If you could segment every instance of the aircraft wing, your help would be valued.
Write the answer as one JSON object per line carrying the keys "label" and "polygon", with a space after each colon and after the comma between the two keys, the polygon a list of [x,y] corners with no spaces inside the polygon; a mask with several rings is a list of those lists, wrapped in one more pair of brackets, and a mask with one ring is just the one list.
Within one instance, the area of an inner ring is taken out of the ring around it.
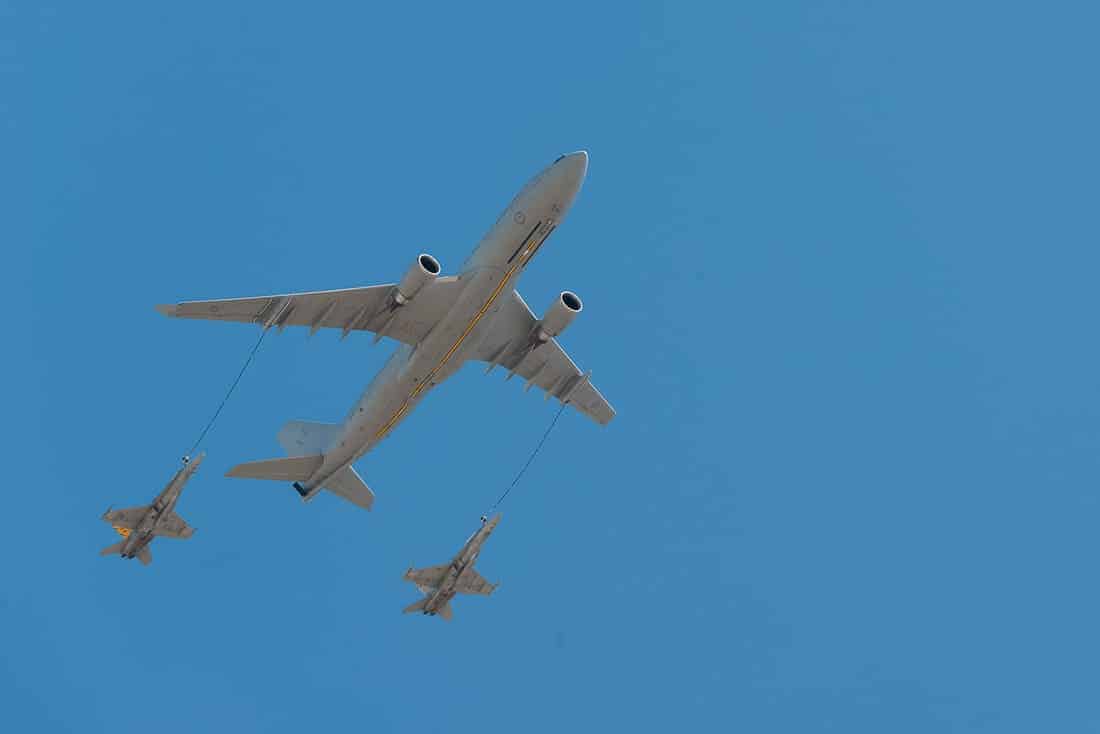
{"label": "aircraft wing", "polygon": [[554,397],[566,402],[602,425],[609,423],[615,416],[615,411],[563,349],[556,339],[551,339],[524,355],[523,348],[538,320],[519,293],[513,290],[511,298],[507,299],[489,327],[489,331],[478,347],[473,359],[498,363],[527,380],[530,386],[536,385]]}
{"label": "aircraft wing", "polygon": [[154,534],[159,537],[164,537],[182,539],[190,538],[194,534],[194,529],[190,526],[176,513],[172,512],[168,516],[164,517],[154,530]]}
{"label": "aircraft wing", "polygon": [[103,519],[116,527],[131,530],[136,528],[149,508],[146,506],[140,506],[119,510],[110,511],[104,514]]}
{"label": "aircraft wing", "polygon": [[488,595],[495,591],[496,585],[490,583],[476,571],[476,569],[470,568],[461,576],[454,588],[457,593]]}
{"label": "aircraft wing", "polygon": [[404,579],[412,582],[422,588],[438,588],[441,584],[450,567],[450,563],[419,569],[409,569],[404,576]]}
{"label": "aircraft wing", "polygon": [[393,308],[390,298],[396,284],[389,284],[337,290],[242,298],[182,302],[177,304],[157,306],[158,311],[170,317],[256,323],[266,327],[309,326],[312,334],[322,328],[342,329],[345,333],[352,331],[367,331],[384,335],[415,346],[450,309],[458,298],[461,286],[456,276],[439,277],[425,286],[405,305]]}

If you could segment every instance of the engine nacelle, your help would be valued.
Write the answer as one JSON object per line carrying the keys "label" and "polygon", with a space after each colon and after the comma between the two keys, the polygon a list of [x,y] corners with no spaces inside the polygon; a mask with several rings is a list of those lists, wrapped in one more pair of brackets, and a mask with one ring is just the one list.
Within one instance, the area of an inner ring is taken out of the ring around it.
{"label": "engine nacelle", "polygon": [[563,291],[546,312],[539,324],[537,332],[538,340],[544,342],[562,333],[573,321],[583,308],[582,300],[574,293],[570,291]]}
{"label": "engine nacelle", "polygon": [[435,258],[426,253],[421,253],[396,287],[394,294],[394,301],[399,305],[403,305],[414,298],[423,287],[434,280],[441,271],[441,266]]}

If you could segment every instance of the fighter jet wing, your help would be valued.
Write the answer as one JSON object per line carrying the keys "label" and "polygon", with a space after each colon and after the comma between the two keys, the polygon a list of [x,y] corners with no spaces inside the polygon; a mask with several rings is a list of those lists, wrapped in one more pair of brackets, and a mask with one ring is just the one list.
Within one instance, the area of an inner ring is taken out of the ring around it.
{"label": "fighter jet wing", "polygon": [[466,571],[460,578],[455,586],[455,591],[459,593],[468,594],[490,595],[495,589],[496,585],[492,584],[479,574],[476,570],[471,568]]}
{"label": "fighter jet wing", "polygon": [[490,325],[489,331],[478,347],[472,358],[498,363],[527,380],[529,386],[536,385],[551,395],[569,404],[602,425],[609,423],[615,416],[615,411],[561,347],[556,339],[551,339],[525,354],[522,348],[538,321],[534,314],[517,291],[513,291],[510,298],[506,300]]}
{"label": "fighter jet wing", "polygon": [[346,333],[352,331],[378,332],[408,344],[415,346],[450,309],[458,298],[461,286],[456,276],[439,277],[422,288],[410,302],[394,309],[390,308],[390,298],[396,284],[388,284],[348,289],[256,297],[183,302],[173,305],[158,305],[157,310],[170,317],[255,323],[265,326],[309,326],[312,334],[322,328],[342,329]]}
{"label": "fighter jet wing", "polygon": [[116,527],[131,530],[136,528],[149,508],[146,506],[139,506],[125,509],[110,511],[103,515],[103,519]]}
{"label": "fighter jet wing", "polygon": [[404,579],[412,582],[422,588],[436,588],[441,584],[451,564],[443,564],[435,566],[419,569],[409,569],[404,576]]}
{"label": "fighter jet wing", "polygon": [[184,539],[190,538],[194,534],[194,529],[187,524],[177,513],[173,512],[162,519],[156,526],[154,532],[155,535],[161,537]]}

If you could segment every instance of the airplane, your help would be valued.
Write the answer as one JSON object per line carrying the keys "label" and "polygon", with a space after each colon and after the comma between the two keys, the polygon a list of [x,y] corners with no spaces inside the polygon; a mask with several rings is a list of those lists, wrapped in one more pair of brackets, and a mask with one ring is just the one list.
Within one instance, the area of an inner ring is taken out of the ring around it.
{"label": "airplane", "polygon": [[398,283],[336,290],[220,300],[193,301],[156,307],[168,317],[254,323],[265,329],[308,326],[311,336],[323,328],[341,330],[341,340],[353,331],[372,331],[375,343],[385,336],[401,343],[340,425],[290,420],[276,437],[290,457],[238,464],[226,476],[291,482],[303,501],[309,501],[324,488],[370,511],[375,496],[353,467],[353,463],[384,440],[428,393],[470,360],[486,363],[486,374],[498,365],[526,379],[526,391],[535,386],[605,426],[616,412],[556,341],[582,310],[582,300],[572,291],[562,291],[539,319],[514,288],[516,280],[560,224],[577,195],[587,171],[588,153],[581,151],[561,156],[524,186],[479,243],[458,274],[440,277],[441,265],[431,254],[420,253]]}
{"label": "airplane", "polygon": [[194,530],[174,511],[183,488],[197,470],[205,456],[204,452],[193,459],[184,456],[184,465],[172,478],[167,485],[158,495],[151,505],[106,512],[101,518],[110,523],[123,540],[102,550],[100,556],[117,554],[128,559],[136,557],[146,566],[153,560],[148,546],[155,537],[163,537],[185,539],[192,537]]}
{"label": "airplane", "polygon": [[466,542],[463,547],[450,563],[421,569],[409,568],[403,576],[404,580],[414,583],[425,596],[402,611],[407,614],[418,611],[433,616],[437,614],[447,621],[452,619],[451,599],[458,593],[489,595],[500,585],[488,583],[476,570],[474,566],[483,545],[496,527],[503,515],[498,514],[490,520],[482,517],[482,525]]}

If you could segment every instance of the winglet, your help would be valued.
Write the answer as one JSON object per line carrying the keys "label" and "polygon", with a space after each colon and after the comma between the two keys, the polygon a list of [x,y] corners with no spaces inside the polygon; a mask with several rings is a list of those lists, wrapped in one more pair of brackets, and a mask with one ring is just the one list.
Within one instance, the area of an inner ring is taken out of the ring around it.
{"label": "winglet", "polygon": [[155,307],[157,311],[166,316],[171,317],[176,317],[178,310],[178,306],[175,304],[157,304]]}

